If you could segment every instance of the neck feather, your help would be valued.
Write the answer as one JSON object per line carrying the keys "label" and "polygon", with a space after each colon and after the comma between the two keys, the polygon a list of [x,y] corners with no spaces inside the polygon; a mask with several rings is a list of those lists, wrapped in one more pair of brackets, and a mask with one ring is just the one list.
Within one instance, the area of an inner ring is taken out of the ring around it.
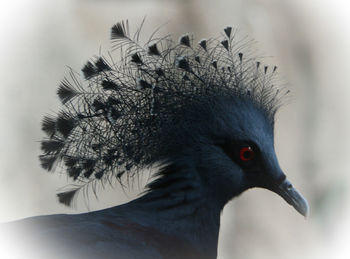
{"label": "neck feather", "polygon": [[156,179],[148,185],[149,189],[145,195],[131,202],[135,206],[153,219],[152,227],[156,227],[161,231],[171,234],[177,235],[186,239],[194,245],[205,250],[213,256],[216,255],[220,222],[221,206],[217,206],[216,202],[211,199],[205,187],[201,184],[201,180],[195,168],[191,166],[168,164],[160,170]]}

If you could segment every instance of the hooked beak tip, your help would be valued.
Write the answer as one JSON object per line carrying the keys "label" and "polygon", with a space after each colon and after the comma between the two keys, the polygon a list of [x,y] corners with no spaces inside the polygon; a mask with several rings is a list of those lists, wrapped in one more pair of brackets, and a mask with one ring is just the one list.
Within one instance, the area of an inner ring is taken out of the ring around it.
{"label": "hooked beak tip", "polygon": [[274,191],[282,197],[286,202],[292,206],[302,215],[306,218],[308,217],[309,213],[309,206],[307,201],[293,186],[288,180],[284,180]]}

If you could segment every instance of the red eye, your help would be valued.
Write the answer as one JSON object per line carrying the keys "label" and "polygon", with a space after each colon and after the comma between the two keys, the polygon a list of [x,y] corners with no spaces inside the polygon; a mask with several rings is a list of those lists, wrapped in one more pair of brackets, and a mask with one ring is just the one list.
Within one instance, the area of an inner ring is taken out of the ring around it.
{"label": "red eye", "polygon": [[248,146],[249,147],[244,147],[240,149],[240,151],[239,155],[241,160],[243,161],[247,161],[251,160],[255,157],[255,153],[252,149],[252,148]]}

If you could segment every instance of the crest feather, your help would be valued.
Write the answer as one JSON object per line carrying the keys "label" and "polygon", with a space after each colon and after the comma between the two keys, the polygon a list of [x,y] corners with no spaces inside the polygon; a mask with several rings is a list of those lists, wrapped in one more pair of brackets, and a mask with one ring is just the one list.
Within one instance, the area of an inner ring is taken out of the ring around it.
{"label": "crest feather", "polygon": [[82,187],[94,186],[95,181],[109,182],[114,179],[121,183],[124,176],[133,177],[140,170],[166,157],[168,147],[175,145],[178,140],[170,139],[168,133],[174,130],[174,125],[181,123],[181,119],[178,114],[188,107],[194,107],[198,104],[208,103],[217,96],[244,96],[266,111],[268,117],[273,123],[275,113],[280,105],[280,99],[289,92],[273,85],[277,67],[269,70],[266,65],[261,69],[260,62],[249,51],[249,45],[235,38],[236,32],[230,27],[225,28],[220,39],[202,39],[197,46],[192,46],[192,36],[185,34],[179,38],[179,43],[174,42],[169,35],[162,38],[155,37],[144,44],[139,42],[141,28],[135,34],[135,39],[129,37],[128,22],[119,22],[111,28],[112,49],[124,49],[120,62],[108,61],[103,57],[88,61],[82,70],[84,80],[79,80],[74,72],[70,70],[70,78],[65,78],[59,87],[57,93],[62,103],[62,111],[55,117],[45,117],[41,127],[49,136],[41,142],[43,153],[40,157],[42,167],[49,171],[53,170],[56,163],[61,164],[67,173],[78,184],[75,189],[59,193],[58,198],[61,203],[70,205],[74,197]]}

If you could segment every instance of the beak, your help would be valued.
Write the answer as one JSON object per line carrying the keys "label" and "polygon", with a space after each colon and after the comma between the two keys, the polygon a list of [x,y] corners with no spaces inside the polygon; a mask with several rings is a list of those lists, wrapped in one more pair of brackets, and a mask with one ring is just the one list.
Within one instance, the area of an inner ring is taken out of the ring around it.
{"label": "beak", "polygon": [[[290,181],[286,180],[286,176],[280,168],[274,149],[270,147],[271,148],[270,152],[265,152],[265,157],[263,157],[263,161],[265,161],[265,165],[261,174],[259,174],[259,177],[255,177],[255,181],[257,181],[255,186],[265,188],[269,190],[274,192],[283,198],[288,204],[292,206],[302,215],[306,218],[309,213],[309,206],[307,201],[293,186]],[[269,149],[268,145],[265,150]]]}
{"label": "beak", "polygon": [[283,182],[276,186],[272,188],[272,192],[273,191],[282,197],[286,202],[292,206],[302,215],[306,218],[308,216],[309,210],[309,206],[307,201],[293,186],[286,178]]}

